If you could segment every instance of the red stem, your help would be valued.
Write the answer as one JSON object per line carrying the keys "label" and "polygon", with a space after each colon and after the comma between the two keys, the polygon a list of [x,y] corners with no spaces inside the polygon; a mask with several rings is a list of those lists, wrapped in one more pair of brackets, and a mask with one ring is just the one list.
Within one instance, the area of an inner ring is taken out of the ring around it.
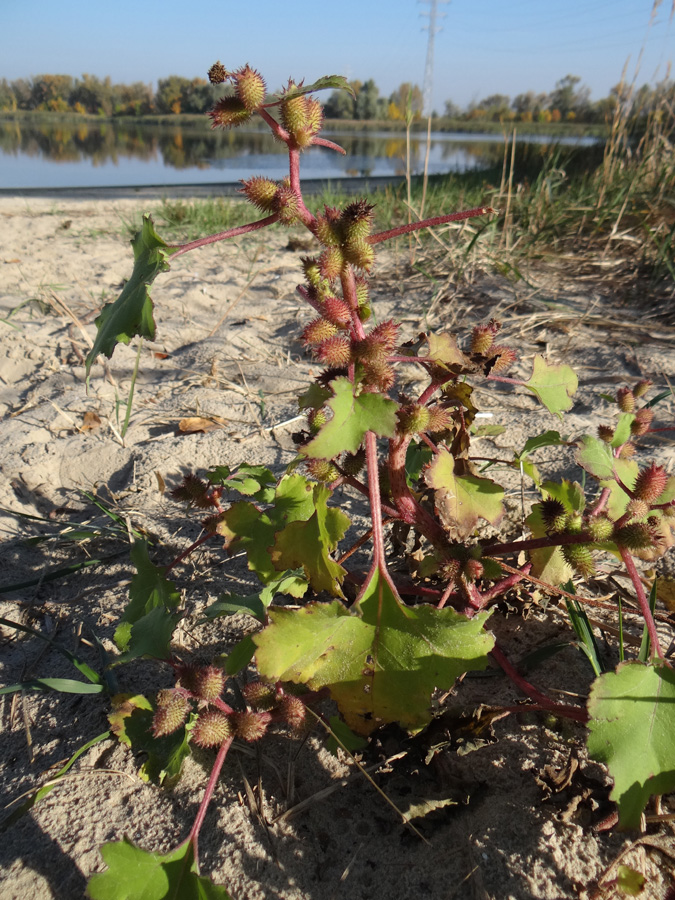
{"label": "red stem", "polygon": [[288,131],[268,113],[264,107],[259,107],[257,111],[261,118],[266,122],[277,138],[287,144],[290,140],[290,135]]}
{"label": "red stem", "polygon": [[373,245],[405,234],[454,221],[458,221],[491,213],[498,212],[490,207],[482,207],[430,218],[414,223],[394,228],[387,231],[377,233],[367,238],[368,242]]}
{"label": "red stem", "polygon": [[298,214],[304,225],[311,230],[316,221],[315,217],[307,208],[304,202],[302,194],[300,176],[300,153],[299,149],[291,144],[289,139],[288,143],[289,151],[289,167],[290,185],[298,200]]}
{"label": "red stem", "polygon": [[206,542],[212,535],[210,532],[207,532],[185,550],[178,555],[167,567],[164,573],[165,575],[202,544]]}
{"label": "red stem", "polygon": [[658,655],[660,659],[668,665],[661,647],[658,634],[647,596],[646,595],[638,572],[631,554],[625,547],[618,545],[618,549],[620,553],[628,574],[633,584],[641,611],[644,618],[650,639],[652,650],[652,654]]}
{"label": "red stem", "polygon": [[185,253],[209,244],[221,241],[244,234],[269,226],[278,220],[279,215],[275,213],[260,220],[230,229],[226,231],[201,238],[183,245],[170,245],[170,247],[177,246],[178,248],[170,255],[174,258]]}
{"label": "red stem", "polygon": [[503,652],[495,645],[492,651],[491,655],[514,684],[525,694],[545,709],[549,710],[558,715],[584,723],[588,722],[588,713],[583,709],[577,707],[561,705],[551,700],[543,694],[533,685],[523,677],[509,661]]}
{"label": "red stem", "polygon": [[312,140],[312,145],[316,145],[325,147],[336,151],[343,155],[346,155],[346,150],[339,145],[335,143],[324,138],[319,138],[317,137]]}
{"label": "red stem", "polygon": [[228,752],[233,741],[233,737],[227,737],[220,746],[206,789],[188,838],[192,842],[194,853],[195,863],[198,870],[198,836],[206,815],[207,809],[211,799],[223,765]]}

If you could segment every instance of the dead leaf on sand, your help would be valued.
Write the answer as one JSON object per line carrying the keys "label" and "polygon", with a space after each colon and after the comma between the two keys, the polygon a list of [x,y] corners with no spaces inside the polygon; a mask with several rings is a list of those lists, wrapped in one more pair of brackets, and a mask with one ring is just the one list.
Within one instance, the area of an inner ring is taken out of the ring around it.
{"label": "dead leaf on sand", "polygon": [[217,416],[210,417],[193,416],[182,418],[178,424],[179,432],[185,434],[206,433],[223,428],[226,424],[226,420]]}

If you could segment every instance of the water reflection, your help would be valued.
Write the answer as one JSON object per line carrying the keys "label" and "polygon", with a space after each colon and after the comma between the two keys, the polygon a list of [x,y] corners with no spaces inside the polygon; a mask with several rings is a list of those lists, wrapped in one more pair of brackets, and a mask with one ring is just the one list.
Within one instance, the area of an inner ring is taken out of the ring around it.
{"label": "water reflection", "polygon": [[[286,172],[285,148],[267,132],[211,131],[205,123],[152,124],[129,122],[61,122],[0,119],[0,187],[90,186],[220,182],[232,182],[258,174],[280,179]],[[325,148],[312,148],[303,155],[303,171],[307,178],[341,178],[357,176],[404,175],[406,170],[406,135],[382,131],[365,133],[331,133],[331,137],[346,149],[345,158]],[[433,134],[428,169],[433,174],[487,167],[500,162],[504,152],[503,137]],[[409,144],[412,174],[422,172],[426,148],[426,135],[413,135]]]}

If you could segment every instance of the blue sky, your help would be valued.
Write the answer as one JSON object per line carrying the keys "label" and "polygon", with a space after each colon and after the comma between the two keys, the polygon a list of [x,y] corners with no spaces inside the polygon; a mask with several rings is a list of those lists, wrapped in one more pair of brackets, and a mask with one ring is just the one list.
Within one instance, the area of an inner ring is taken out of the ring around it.
{"label": "blue sky", "polygon": [[[115,82],[155,82],[166,75],[202,76],[216,59],[233,68],[248,62],[262,72],[272,90],[292,76],[310,81],[324,74],[342,74],[363,80],[373,76],[383,95],[392,92],[403,80],[423,84],[427,44],[424,13],[430,3],[408,0],[265,0],[180,2],[173,0],[0,0],[0,76],[10,79],[48,73],[110,75]],[[650,25],[654,0],[500,0],[454,0],[439,4],[441,31],[436,35],[433,104],[440,113],[447,98],[462,106],[493,93],[517,94],[527,90],[550,91],[558,79],[569,73],[580,75],[595,99],[606,95],[627,62],[629,81],[633,76],[642,50],[637,84],[666,77],[670,60],[675,61],[675,0],[662,0]]]}

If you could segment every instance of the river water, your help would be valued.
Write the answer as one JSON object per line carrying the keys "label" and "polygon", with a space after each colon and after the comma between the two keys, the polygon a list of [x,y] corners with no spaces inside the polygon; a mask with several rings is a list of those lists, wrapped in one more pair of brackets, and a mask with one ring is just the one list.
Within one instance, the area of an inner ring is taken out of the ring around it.
{"label": "river water", "polygon": [[[287,174],[286,148],[265,132],[213,131],[204,123],[152,124],[123,121],[58,121],[0,118],[0,189],[107,187],[163,185],[196,185],[234,183],[257,174],[278,180]],[[303,153],[300,170],[308,179],[341,180],[357,177],[401,176],[406,173],[406,141],[404,132],[344,132],[329,129],[323,134],[346,149],[346,157],[326,148],[311,148]],[[430,174],[464,172],[500,164],[504,154],[504,136],[478,135],[432,132],[428,168]],[[414,175],[423,172],[427,134],[412,134],[410,145],[411,170]],[[518,140],[547,146],[552,140],[539,136],[518,136]],[[593,138],[568,138],[558,142],[576,145],[595,143]]]}

